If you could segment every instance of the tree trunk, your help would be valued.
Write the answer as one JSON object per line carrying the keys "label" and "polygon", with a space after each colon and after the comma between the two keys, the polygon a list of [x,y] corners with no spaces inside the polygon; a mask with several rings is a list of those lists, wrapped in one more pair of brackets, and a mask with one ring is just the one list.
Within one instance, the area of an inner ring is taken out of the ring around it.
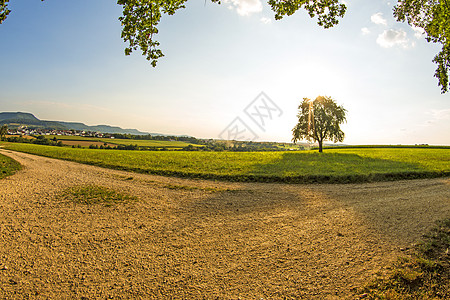
{"label": "tree trunk", "polygon": [[319,142],[318,140],[319,146],[319,153],[322,153],[323,152],[323,148],[322,145],[323,141],[321,139]]}

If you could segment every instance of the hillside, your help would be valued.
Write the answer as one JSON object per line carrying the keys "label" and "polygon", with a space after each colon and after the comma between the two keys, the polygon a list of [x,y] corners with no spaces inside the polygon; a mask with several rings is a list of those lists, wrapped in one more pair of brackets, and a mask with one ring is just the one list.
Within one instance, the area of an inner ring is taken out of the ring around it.
{"label": "hillside", "polygon": [[57,122],[53,121],[48,121],[40,120],[30,113],[16,112],[7,112],[5,113],[0,113],[0,122],[3,126],[5,124],[12,128],[22,126],[26,126],[36,128],[41,128],[59,130],[68,130],[65,126]]}
{"label": "hillside", "polygon": [[[0,112],[0,126],[5,124],[12,128],[16,128],[20,126],[26,126],[32,128],[39,128],[53,130],[72,130],[90,131],[106,133],[117,133],[124,134],[145,135],[150,133],[139,131],[135,129],[123,129],[119,127],[115,126],[105,125],[98,125],[90,126],[83,123],[77,122],[54,121],[42,120],[39,119],[30,113],[18,112]],[[156,133],[151,133],[151,135],[163,135]]]}

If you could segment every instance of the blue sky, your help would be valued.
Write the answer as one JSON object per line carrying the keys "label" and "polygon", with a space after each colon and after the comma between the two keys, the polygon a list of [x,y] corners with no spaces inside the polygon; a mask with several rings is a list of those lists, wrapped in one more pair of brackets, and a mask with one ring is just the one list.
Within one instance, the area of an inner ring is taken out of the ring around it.
{"label": "blue sky", "polygon": [[[330,96],[348,110],[348,121],[343,127],[347,144],[416,144],[421,143],[450,145],[450,94],[442,95],[433,74],[435,69],[432,59],[439,50],[438,46],[427,43],[418,31],[395,21],[392,15],[392,3],[385,1],[347,0],[348,11],[338,26],[327,30],[320,27],[303,10],[276,22],[268,5],[258,0],[227,0],[220,5],[198,0],[192,0],[174,15],[163,17],[158,38],[165,56],[155,69],[137,52],[125,57],[120,24],[121,7],[113,1],[25,0],[11,0],[10,7],[12,12],[0,28],[1,54],[0,81],[0,111],[24,111],[33,113],[41,119],[85,122],[90,125],[105,124],[169,134],[187,134],[202,138],[217,138],[237,116],[257,134],[258,140],[290,141],[292,129],[296,122],[297,107],[303,97],[314,98],[320,95]],[[282,115],[277,114],[261,129],[243,111],[262,91],[282,110]]]}

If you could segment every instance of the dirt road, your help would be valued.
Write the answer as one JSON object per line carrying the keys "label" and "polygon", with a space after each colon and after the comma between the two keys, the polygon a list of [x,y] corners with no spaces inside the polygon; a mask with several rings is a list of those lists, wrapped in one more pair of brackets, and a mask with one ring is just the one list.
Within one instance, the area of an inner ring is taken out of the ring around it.
{"label": "dirt road", "polygon": [[[358,288],[377,273],[383,273],[392,262],[432,227],[435,221],[450,216],[450,179],[440,179],[341,185],[299,185],[230,183],[170,178],[130,173],[1,150],[5,154],[20,162],[25,168],[0,182],[0,299],[284,299],[329,299],[354,298]],[[60,196],[68,187],[86,184],[102,186],[135,196],[138,200],[111,206],[76,204]]]}

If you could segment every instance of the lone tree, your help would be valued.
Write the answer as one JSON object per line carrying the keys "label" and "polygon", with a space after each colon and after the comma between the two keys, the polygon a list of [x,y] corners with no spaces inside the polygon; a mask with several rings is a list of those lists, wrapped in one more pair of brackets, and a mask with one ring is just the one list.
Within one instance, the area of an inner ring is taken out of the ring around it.
{"label": "lone tree", "polygon": [[298,121],[297,125],[293,129],[293,142],[304,139],[311,141],[315,141],[319,143],[319,152],[323,152],[323,140],[330,140],[334,142],[342,142],[344,139],[344,133],[340,128],[340,124],[346,121],[346,111],[343,107],[338,105],[331,97],[318,96],[314,101],[304,97],[302,102],[299,106]]}

